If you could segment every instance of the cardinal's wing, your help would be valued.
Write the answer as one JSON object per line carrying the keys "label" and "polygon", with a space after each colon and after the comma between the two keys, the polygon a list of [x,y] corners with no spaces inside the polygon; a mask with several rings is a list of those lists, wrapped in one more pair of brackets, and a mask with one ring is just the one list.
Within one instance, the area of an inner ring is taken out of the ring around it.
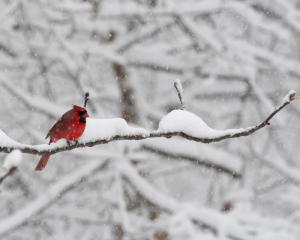
{"label": "cardinal's wing", "polygon": [[61,133],[62,132],[67,130],[68,126],[71,126],[73,122],[73,110],[69,110],[68,112],[64,113],[62,117],[55,123],[49,131],[46,137],[46,138],[50,137],[51,138],[58,138],[55,136],[59,136]]}

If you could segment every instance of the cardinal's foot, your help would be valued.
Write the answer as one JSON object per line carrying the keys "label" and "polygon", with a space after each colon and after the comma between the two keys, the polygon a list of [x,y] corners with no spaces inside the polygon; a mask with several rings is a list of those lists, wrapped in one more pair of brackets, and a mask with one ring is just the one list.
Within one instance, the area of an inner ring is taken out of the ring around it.
{"label": "cardinal's foot", "polygon": [[73,145],[75,145],[75,146],[79,144],[78,140],[73,140],[75,141],[69,140],[67,140],[67,144],[70,146]]}

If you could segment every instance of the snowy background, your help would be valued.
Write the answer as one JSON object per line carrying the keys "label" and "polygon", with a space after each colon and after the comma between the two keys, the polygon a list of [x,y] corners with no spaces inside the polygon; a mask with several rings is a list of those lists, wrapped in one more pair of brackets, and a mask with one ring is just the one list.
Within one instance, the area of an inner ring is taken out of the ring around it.
{"label": "snowy background", "polygon": [[[160,121],[170,111],[181,107],[173,82],[180,78],[184,91],[184,103],[187,110],[199,116],[211,127],[217,129],[240,128],[258,124],[275,108],[290,89],[300,90],[300,0],[294,0],[38,0],[3,0],[0,4],[0,127],[8,136],[24,144],[48,143],[44,138],[54,122],[74,104],[82,104],[85,91],[90,91],[91,99],[88,105],[89,115],[94,118],[123,118],[130,124],[152,130],[157,129]],[[23,160],[18,169],[0,184],[0,239],[15,240],[96,240],[214,240],[219,239],[244,240],[300,240],[300,147],[300,106],[297,100],[275,116],[271,125],[248,137],[225,140],[219,143],[205,144],[177,138],[156,138],[139,141],[122,141],[59,153],[53,156],[43,172],[33,171],[40,156],[22,154]],[[20,160],[20,152],[13,152],[14,162]],[[2,166],[7,154],[0,153],[0,162]],[[6,174],[6,169],[2,168],[0,174]]]}

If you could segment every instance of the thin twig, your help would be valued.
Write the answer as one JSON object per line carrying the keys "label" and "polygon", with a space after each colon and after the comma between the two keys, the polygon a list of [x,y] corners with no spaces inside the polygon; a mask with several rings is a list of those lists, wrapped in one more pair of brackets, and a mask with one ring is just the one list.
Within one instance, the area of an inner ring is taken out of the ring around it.
{"label": "thin twig", "polygon": [[85,95],[84,102],[84,106],[85,108],[89,99],[89,92],[86,92]]}
{"label": "thin twig", "polygon": [[181,109],[184,109],[185,108],[183,94],[183,90],[181,82],[179,79],[176,79],[174,82],[174,86],[177,92],[179,100],[180,100],[181,105]]}

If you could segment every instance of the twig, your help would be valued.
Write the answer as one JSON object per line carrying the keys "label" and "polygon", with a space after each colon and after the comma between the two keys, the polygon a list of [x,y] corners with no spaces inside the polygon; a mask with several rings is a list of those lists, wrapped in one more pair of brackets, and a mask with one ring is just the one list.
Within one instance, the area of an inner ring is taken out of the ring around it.
{"label": "twig", "polygon": [[86,92],[85,95],[84,102],[84,106],[85,108],[89,99],[89,92]]}
{"label": "twig", "polygon": [[180,100],[181,105],[181,109],[184,109],[185,108],[184,103],[183,94],[183,90],[180,79],[176,79],[174,82],[174,86],[177,92],[179,100]]}

